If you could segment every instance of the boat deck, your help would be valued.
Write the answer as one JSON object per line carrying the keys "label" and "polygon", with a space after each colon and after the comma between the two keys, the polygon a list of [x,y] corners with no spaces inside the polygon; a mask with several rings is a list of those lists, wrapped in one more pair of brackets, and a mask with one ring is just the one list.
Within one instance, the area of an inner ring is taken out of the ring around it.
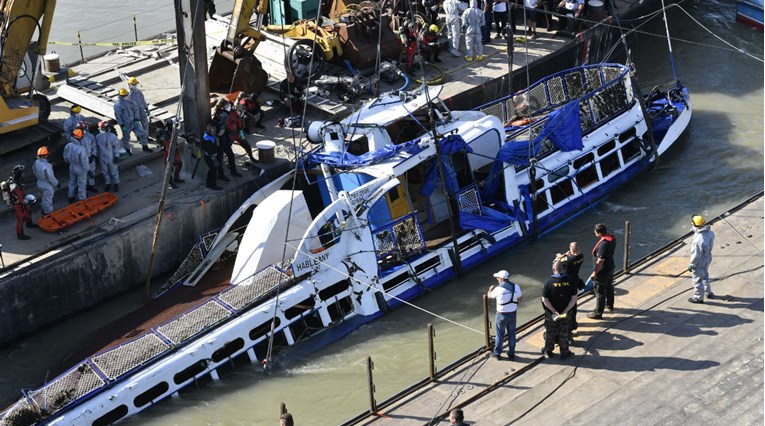
{"label": "boat deck", "polygon": [[93,333],[91,337],[86,340],[87,346],[75,348],[52,373],[57,375],[62,373],[77,363],[90,356],[129,342],[191,309],[204,303],[214,296],[230,288],[230,270],[231,265],[227,268],[209,271],[204,280],[194,287],[180,286],[173,289],[161,297],[154,299],[139,309],[115,320]]}

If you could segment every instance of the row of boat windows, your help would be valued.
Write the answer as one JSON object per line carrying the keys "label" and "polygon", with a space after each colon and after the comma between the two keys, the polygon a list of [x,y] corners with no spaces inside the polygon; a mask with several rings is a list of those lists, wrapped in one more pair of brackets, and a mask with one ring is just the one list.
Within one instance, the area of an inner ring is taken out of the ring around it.
{"label": "row of boat windows", "polygon": [[[536,198],[535,210],[540,213],[561,202],[575,194],[575,185],[581,193],[588,187],[607,177],[640,155],[640,140],[634,137],[620,148],[616,150],[616,140],[611,141],[598,148],[597,153],[600,159],[596,164],[593,152],[578,158],[569,165],[564,166],[550,173],[546,177],[549,187],[540,192]],[[535,183],[537,190],[541,191],[545,186],[545,179],[538,179]],[[578,171],[573,177],[569,177],[569,172],[571,167]],[[634,128],[626,136],[634,136]]]}
{"label": "row of boat windows", "polygon": [[[285,319],[290,320],[302,315],[304,316],[288,326],[295,343],[309,338],[313,332],[325,328],[318,311],[304,315],[315,307],[315,298],[307,298],[284,311]],[[264,339],[271,330],[271,322],[267,321],[252,329],[247,333],[250,341],[262,340],[252,348],[258,360],[267,357],[268,341]],[[345,296],[327,305],[327,311],[332,323],[339,322],[354,310],[351,296]],[[133,404],[137,409],[151,403],[166,394],[170,389],[168,382],[162,381],[134,398]],[[211,362],[218,363],[233,356],[244,348],[245,340],[240,337],[225,343],[211,355]],[[187,382],[207,370],[209,361],[200,360],[181,370],[173,376],[173,382],[177,386]],[[129,410],[126,405],[122,404],[94,421],[93,426],[104,426],[115,422],[128,414]],[[349,280],[344,280],[327,287],[319,291],[319,296],[324,302],[349,289],[350,284]],[[280,331],[274,334],[273,348],[286,347],[289,343],[284,332]],[[276,316],[274,328],[278,328],[282,320]],[[238,356],[247,355],[243,353]]]}

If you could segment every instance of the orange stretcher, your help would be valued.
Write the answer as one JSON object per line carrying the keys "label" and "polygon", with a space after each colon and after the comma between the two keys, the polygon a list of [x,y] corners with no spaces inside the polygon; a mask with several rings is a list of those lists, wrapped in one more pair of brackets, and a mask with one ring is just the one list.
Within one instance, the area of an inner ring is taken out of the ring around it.
{"label": "orange stretcher", "polygon": [[82,200],[55,211],[38,219],[38,224],[41,229],[47,232],[60,232],[72,225],[78,222],[89,218],[105,210],[110,207],[118,200],[117,196],[109,192],[105,192]]}

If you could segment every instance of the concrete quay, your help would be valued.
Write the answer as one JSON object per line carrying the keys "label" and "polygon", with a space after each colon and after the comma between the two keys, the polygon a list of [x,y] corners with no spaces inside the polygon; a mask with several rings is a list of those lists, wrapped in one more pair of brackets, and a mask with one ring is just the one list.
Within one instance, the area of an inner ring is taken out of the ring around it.
{"label": "concrete quay", "polygon": [[[716,237],[710,270],[715,298],[705,300],[705,304],[691,304],[692,285],[687,265],[690,234],[617,279],[614,312],[605,312],[603,320],[586,319],[583,315],[594,308],[594,296],[580,298],[578,319],[579,327],[571,359],[560,360],[557,347],[552,360],[541,356],[543,326],[540,320],[519,333],[515,361],[496,360],[485,350],[440,373],[436,381],[413,390],[394,400],[379,403],[375,415],[361,415],[346,424],[381,425],[448,424],[448,413],[455,408],[462,408],[468,425],[608,424],[635,425],[725,424],[746,425],[764,424],[763,396],[763,196],[760,194],[741,206],[711,221]],[[540,303],[534,299],[522,303]]]}
{"label": "concrete quay", "polygon": [[[47,234],[34,228],[25,231],[33,239],[19,242],[15,235],[15,217],[11,208],[0,211],[0,221],[3,267],[0,271],[0,344],[6,343],[66,316],[96,305],[100,302],[137,286],[146,280],[151,243],[164,171],[162,156],[153,142],[154,154],[143,153],[136,141],[132,141],[134,155],[120,163],[121,179],[118,202],[107,211],[75,225],[60,234]],[[284,108],[265,106],[265,131],[247,137],[253,143],[266,139],[276,141],[279,161],[270,167],[248,163],[243,150],[236,145],[237,166],[244,177],[232,179],[219,193],[204,187],[205,166],[203,161],[192,180],[195,161],[188,146],[185,151],[183,177],[187,182],[168,192],[153,278],[171,272],[181,261],[200,235],[222,225],[241,203],[265,182],[285,172],[287,159],[293,159],[303,140],[301,128],[277,128],[276,121],[289,114]],[[175,115],[181,86],[174,46],[161,47],[140,47],[116,51],[75,66],[77,76],[71,81],[107,96],[114,96],[123,83],[116,69],[139,80],[147,101],[153,105],[152,116],[159,117]],[[493,41],[485,47],[486,60],[470,63],[444,52],[440,66],[447,78],[441,97],[453,109],[474,107],[509,92],[506,76],[508,67],[506,42]],[[595,40],[604,43],[612,42],[605,27],[598,27],[574,40],[541,30],[539,38],[516,44],[513,66],[515,91],[545,74],[579,64],[584,50],[593,53]],[[0,165],[0,176],[8,176],[14,164],[27,164],[25,184],[28,193],[39,195],[30,171],[39,144],[6,155]],[[54,87],[48,94],[52,101],[51,123],[60,125],[68,115],[70,104],[57,96]],[[64,164],[56,163],[55,147],[53,159],[56,175],[63,187],[54,197],[54,208],[67,205],[65,190],[68,178]],[[208,51],[219,45],[226,25],[219,21],[207,21]],[[334,118],[319,110],[309,108],[306,121]],[[265,103],[278,98],[277,94],[266,91],[261,98]],[[93,122],[108,118],[91,112],[83,111]],[[144,177],[136,171],[139,166],[146,166],[153,174]],[[96,186],[102,189],[102,181],[98,175]],[[37,208],[33,213],[34,221],[40,216]]]}

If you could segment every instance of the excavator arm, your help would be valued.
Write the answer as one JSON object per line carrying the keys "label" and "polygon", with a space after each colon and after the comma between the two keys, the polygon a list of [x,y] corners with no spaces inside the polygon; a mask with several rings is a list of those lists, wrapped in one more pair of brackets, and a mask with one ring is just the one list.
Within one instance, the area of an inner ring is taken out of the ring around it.
{"label": "excavator arm", "polygon": [[[232,12],[231,19],[226,38],[216,50],[209,71],[209,85],[212,90],[223,91],[228,93],[240,90],[250,93],[254,92],[260,93],[264,90],[267,83],[268,75],[262,68],[262,64],[252,53],[263,38],[260,29],[268,5],[267,0],[236,0]],[[257,22],[253,28],[249,24],[253,13],[256,9],[257,2]]]}
{"label": "excavator arm", "polygon": [[[32,92],[33,76],[37,69],[37,56],[45,54],[54,11],[56,4],[56,0],[0,0],[0,98],[0,134],[37,124],[41,120],[46,120],[51,108],[44,95],[36,94],[27,98],[22,98],[21,93]],[[26,64],[31,66],[26,71],[25,75],[20,75],[28,51],[32,60]],[[38,36],[36,51],[29,51],[31,40],[36,32]]]}

